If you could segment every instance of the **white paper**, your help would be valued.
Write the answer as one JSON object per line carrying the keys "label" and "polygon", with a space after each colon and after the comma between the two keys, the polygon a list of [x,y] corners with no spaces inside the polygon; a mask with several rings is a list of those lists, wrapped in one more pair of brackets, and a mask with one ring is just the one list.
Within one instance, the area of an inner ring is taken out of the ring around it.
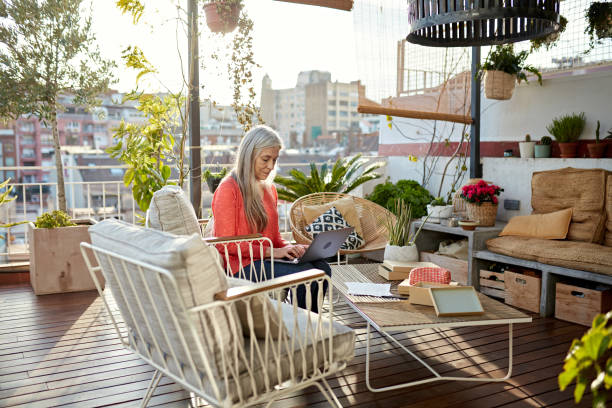
{"label": "white paper", "polygon": [[394,296],[390,291],[391,284],[382,284],[359,282],[346,282],[347,287],[349,295],[376,296],[381,297],[389,297]]}

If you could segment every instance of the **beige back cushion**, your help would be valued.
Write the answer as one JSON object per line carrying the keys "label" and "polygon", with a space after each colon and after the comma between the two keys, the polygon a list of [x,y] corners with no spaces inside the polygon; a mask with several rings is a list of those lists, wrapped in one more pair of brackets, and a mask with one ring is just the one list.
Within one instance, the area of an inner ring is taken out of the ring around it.
{"label": "beige back cushion", "polygon": [[605,202],[606,208],[606,224],[604,240],[604,245],[608,246],[612,246],[612,173],[609,173],[607,177],[606,198]]}
{"label": "beige back cushion", "polygon": [[531,205],[535,214],[549,213],[568,208],[573,208],[572,219],[567,236],[567,240],[587,242],[601,243],[603,239],[604,223],[604,206],[606,171],[599,169],[582,169],[566,168],[558,170],[538,172],[534,173],[531,181],[532,191]]}
{"label": "beige back cushion", "polygon": [[149,210],[149,226],[155,229],[171,233],[177,235],[183,235],[200,234],[200,230],[197,218],[193,207],[183,191],[180,187],[173,185],[167,185],[153,194]]}
{"label": "beige back cushion", "polygon": [[567,235],[571,221],[572,215],[572,208],[562,210],[546,214],[535,214],[524,216],[518,216],[512,217],[499,235],[500,236],[519,236],[546,239],[565,239]]}
{"label": "beige back cushion", "polygon": [[364,237],[359,215],[355,207],[355,204],[351,196],[327,203],[318,205],[303,206],[303,210],[305,225],[311,224],[314,220],[333,206],[340,212],[349,225],[355,228],[355,231],[359,236]]}
{"label": "beige back cushion", "polygon": [[[162,284],[169,293],[170,308],[166,303],[155,272],[144,269],[140,272],[134,265],[127,264],[128,273],[118,280],[110,273],[123,267],[121,261],[101,255],[100,264],[117,303],[128,326],[135,335],[152,345],[157,341],[162,351],[169,354],[171,348],[162,333],[162,327],[166,329],[169,341],[181,361],[189,362],[188,354],[181,345],[180,332],[184,335],[188,346],[195,353],[194,362],[200,367],[205,367],[205,360],[214,361],[213,357],[231,348],[236,341],[243,345],[242,330],[234,317],[221,310],[216,311],[210,320],[199,314],[197,320],[180,311],[180,305],[169,280],[162,278]],[[180,298],[187,309],[212,302],[215,293],[226,290],[228,286],[223,270],[216,261],[215,249],[205,244],[199,235],[178,236],[147,228],[138,227],[118,220],[108,219],[89,228],[93,245],[135,261],[139,261],[168,270],[176,281]],[[194,325],[196,334],[204,344],[206,355],[199,358],[188,323],[189,319]],[[144,314],[154,317],[147,327],[147,319],[141,313],[137,298],[142,303]],[[119,283],[127,288],[133,286],[138,295],[134,297],[133,292],[120,290]],[[155,317],[153,303],[160,309],[160,325]],[[152,295],[150,299],[145,289],[145,281],[152,287]],[[174,316],[178,319],[178,328],[172,324]]]}

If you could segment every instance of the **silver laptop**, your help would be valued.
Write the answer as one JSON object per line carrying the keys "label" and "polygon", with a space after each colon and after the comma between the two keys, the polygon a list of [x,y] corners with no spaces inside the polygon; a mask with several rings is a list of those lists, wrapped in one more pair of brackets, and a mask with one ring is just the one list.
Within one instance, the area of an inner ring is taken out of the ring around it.
{"label": "silver laptop", "polygon": [[320,232],[313,240],[302,257],[293,259],[282,258],[274,259],[275,262],[289,263],[296,264],[314,261],[331,257],[336,254],[350,233],[354,231],[353,227]]}

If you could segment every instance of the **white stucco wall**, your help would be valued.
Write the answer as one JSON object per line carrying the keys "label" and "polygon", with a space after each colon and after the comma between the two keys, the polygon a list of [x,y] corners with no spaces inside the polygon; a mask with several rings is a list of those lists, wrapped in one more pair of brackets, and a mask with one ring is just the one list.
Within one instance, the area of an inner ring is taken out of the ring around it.
{"label": "white stucco wall", "polygon": [[[601,121],[601,137],[605,136],[608,129],[612,128],[612,65],[596,68],[602,71],[587,73],[578,70],[564,76],[545,79],[541,87],[534,81],[516,86],[512,99],[505,101],[487,100],[483,93],[481,97],[481,142],[496,142],[521,141],[528,132],[534,141],[547,134],[546,127],[554,117],[574,112],[585,112],[587,123],[581,139],[594,139],[597,120]],[[612,169],[612,159],[553,159],[483,158],[483,177],[487,180],[496,182],[506,189],[507,198],[521,199],[521,209],[518,213],[522,214],[530,212],[530,194],[529,190],[531,174],[535,171],[567,167]],[[380,145],[393,144],[426,143],[428,130],[433,127],[433,121],[398,118],[394,118],[394,127],[381,126]],[[420,182],[422,178],[422,161],[412,162],[405,155],[389,156],[387,173],[392,181],[400,179],[413,179]],[[442,158],[430,183],[426,186],[435,196],[438,187],[442,167],[447,160]],[[462,125],[455,125],[456,131],[449,141],[458,141]],[[500,216],[506,218],[513,215],[500,210]],[[381,123],[386,123],[385,117],[381,115]],[[469,159],[467,164],[468,170],[466,178],[469,178]],[[444,193],[449,190],[445,182]],[[450,125],[446,124],[446,128],[450,130]],[[454,164],[449,167],[454,171]]]}

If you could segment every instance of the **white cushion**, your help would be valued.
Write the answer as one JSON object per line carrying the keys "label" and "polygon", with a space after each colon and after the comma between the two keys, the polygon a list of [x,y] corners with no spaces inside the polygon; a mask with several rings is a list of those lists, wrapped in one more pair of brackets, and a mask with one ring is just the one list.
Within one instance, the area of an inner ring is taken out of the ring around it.
{"label": "white cushion", "polygon": [[181,188],[175,185],[167,185],[153,194],[149,210],[149,223],[150,227],[177,235],[190,235],[195,233],[200,234],[200,229],[196,215],[192,205]]}
{"label": "white cushion", "polygon": [[[125,320],[130,328],[148,343],[153,344],[155,339],[162,350],[162,359],[166,359],[173,349],[181,361],[189,361],[188,354],[180,341],[179,330],[183,333],[195,363],[200,367],[205,367],[205,360],[212,361],[226,349],[231,349],[234,341],[243,344],[242,332],[234,310],[214,309],[214,313],[206,319],[202,314],[188,316],[182,312],[181,302],[187,309],[212,302],[215,294],[228,288],[224,272],[216,260],[215,249],[206,245],[198,234],[179,236],[151,229],[138,227],[118,220],[108,219],[89,228],[93,245],[135,261],[139,261],[168,270],[177,283],[178,295],[167,279],[161,279],[163,285],[169,293],[170,308],[166,303],[157,279],[158,274],[143,268],[142,273],[135,265],[126,263],[129,279],[125,278],[120,282],[124,288],[134,287],[136,291],[120,290],[119,283],[111,272],[122,268],[122,262],[101,255],[100,262],[104,274]],[[187,318],[195,325],[195,335],[203,340],[205,356],[200,357],[187,324]],[[160,324],[155,317],[153,303],[160,309]],[[151,286],[151,300],[145,289],[145,281]],[[162,327],[168,332],[169,344],[162,334]],[[178,319],[178,328],[173,323],[173,315]],[[140,310],[137,301],[141,301],[144,317]],[[150,332],[145,317],[149,318]],[[153,356],[156,361],[161,356]]]}

